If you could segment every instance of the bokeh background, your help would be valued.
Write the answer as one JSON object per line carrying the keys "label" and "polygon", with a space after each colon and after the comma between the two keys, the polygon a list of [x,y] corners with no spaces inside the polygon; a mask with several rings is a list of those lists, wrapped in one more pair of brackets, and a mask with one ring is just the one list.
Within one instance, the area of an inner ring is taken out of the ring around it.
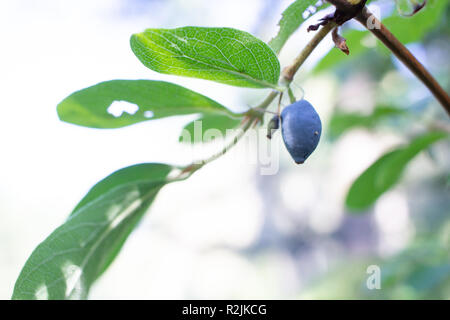
{"label": "bokeh background", "polygon": [[[319,71],[317,64],[333,46],[331,39],[325,39],[300,71],[294,83],[298,96],[303,89],[307,98],[317,109],[325,126],[321,144],[305,165],[295,166],[282,144],[278,133],[279,171],[274,175],[260,175],[261,165],[247,161],[248,153],[239,148],[204,168],[186,181],[164,187],[146,217],[128,240],[117,259],[92,289],[90,299],[218,299],[243,298],[266,299],[429,298],[450,299],[450,243],[449,142],[442,142],[417,157],[407,168],[400,183],[381,197],[373,207],[358,214],[347,212],[344,203],[346,193],[353,180],[384,152],[437,124],[449,126],[448,118],[421,83],[384,50],[377,48],[375,39],[368,35],[357,43],[348,43],[349,47],[363,48],[363,52],[335,62],[330,55]],[[129,49],[129,35],[149,27],[175,27],[189,25],[234,27],[251,33],[266,41],[276,34],[278,19],[290,1],[266,0],[94,0],[60,1],[5,0],[0,2],[1,69],[0,168],[0,298],[9,299],[19,272],[32,250],[62,222],[93,184],[117,169],[140,162],[190,163],[192,148],[177,141],[181,129],[192,117],[179,117],[147,122],[116,130],[88,129],[60,122],[56,113],[56,104],[74,91],[109,79],[166,79],[204,94],[235,110],[244,110],[262,99],[268,91],[230,87],[201,80],[163,76],[145,68]],[[448,90],[449,86],[450,27],[448,5],[409,47]],[[403,109],[408,113],[379,119],[369,125],[343,130],[329,125],[337,112],[357,112],[369,116],[380,104]],[[289,41],[279,58],[286,66],[311,37],[303,26]],[[380,266],[383,287],[379,290],[367,290],[367,268],[371,265]],[[376,2],[382,17],[396,14],[394,0]],[[360,28],[351,22],[346,28]],[[414,28],[403,31],[414,35]]]}

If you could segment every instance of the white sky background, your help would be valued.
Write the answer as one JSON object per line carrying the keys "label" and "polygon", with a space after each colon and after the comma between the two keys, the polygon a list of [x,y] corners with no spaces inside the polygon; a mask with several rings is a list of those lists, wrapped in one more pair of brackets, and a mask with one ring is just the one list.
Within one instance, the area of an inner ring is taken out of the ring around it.
{"label": "white sky background", "polygon": [[[118,79],[163,79],[175,82],[202,93],[236,110],[263,97],[266,91],[235,88],[200,80],[163,76],[146,69],[133,54],[129,46],[129,35],[149,27],[174,27],[186,25],[227,26],[253,32],[261,2],[246,0],[175,1],[170,4],[158,5],[146,15],[124,11],[126,1],[112,0],[57,1],[47,0],[34,1],[2,0],[0,4],[0,82],[0,298],[10,298],[15,280],[31,251],[65,219],[75,205],[93,184],[112,172],[127,165],[143,162],[187,163],[190,159],[189,149],[178,144],[178,135],[187,118],[178,118],[144,123],[117,130],[99,130],[83,128],[60,122],[56,113],[56,104],[72,92],[105,80]],[[94,288],[91,298],[276,298],[297,294],[300,284],[292,274],[293,263],[280,252],[268,253],[267,262],[260,267],[227,249],[215,249],[206,255],[203,250],[216,244],[236,248],[245,247],[260,233],[262,217],[259,195],[253,182],[256,166],[243,166],[231,156],[209,166],[186,182],[170,186],[163,190],[154,205],[151,214],[130,238],[118,260]],[[369,164],[391,138],[374,139],[362,134],[357,137],[357,143],[366,150],[350,161],[336,161],[333,167],[336,182],[330,183],[336,201],[342,198],[343,188],[362,169]],[[310,187],[320,169],[321,161],[307,174],[285,180],[293,186],[283,193],[287,206],[299,210],[310,205],[311,200],[293,203],[292,189],[300,188],[316,194]],[[304,84],[309,100],[320,104],[325,118],[330,107],[334,78],[326,78],[327,88],[318,88],[318,79]],[[340,221],[342,212],[324,207],[310,223],[320,231],[328,229]],[[283,53],[282,60],[292,59],[292,51],[300,46],[300,32]],[[344,159],[352,143],[345,140],[334,155],[336,159]],[[265,33],[276,34],[278,15],[274,14]],[[331,44],[324,44],[311,60],[316,60]],[[287,160],[285,150],[279,150],[283,159]],[[290,1],[284,1],[280,8],[285,8]],[[289,168],[295,168],[291,162],[286,162]]]}

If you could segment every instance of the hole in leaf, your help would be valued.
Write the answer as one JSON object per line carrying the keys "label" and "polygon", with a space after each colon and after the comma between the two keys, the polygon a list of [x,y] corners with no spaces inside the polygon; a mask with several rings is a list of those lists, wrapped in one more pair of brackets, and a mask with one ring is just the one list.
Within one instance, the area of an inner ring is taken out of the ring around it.
{"label": "hole in leaf", "polygon": [[83,271],[80,267],[68,261],[63,265],[61,270],[64,276],[66,284],[66,291],[65,295],[72,298],[77,299],[78,295],[80,295],[82,290],[81,283],[81,278]]}
{"label": "hole in leaf", "polygon": [[317,7],[315,7],[322,4],[317,3],[316,5],[316,6],[312,5],[311,5],[304,11],[302,15],[303,19],[307,19],[308,18],[315,13],[316,13],[317,9]]}
{"label": "hole in leaf", "polygon": [[145,118],[152,118],[154,115],[155,114],[151,111],[145,111],[143,114]]}
{"label": "hole in leaf", "polygon": [[123,113],[127,113],[131,115],[134,115],[139,109],[139,108],[136,104],[130,103],[126,101],[115,101],[107,108],[107,112],[117,118],[123,115]]}
{"label": "hole in leaf", "polygon": [[317,10],[317,8],[316,7],[311,5],[312,6],[309,6],[307,10],[312,14],[316,12]]}
{"label": "hole in leaf", "polygon": [[48,290],[46,285],[44,284],[40,285],[42,286],[37,287],[39,288],[35,291],[35,296],[37,300],[48,300]]}

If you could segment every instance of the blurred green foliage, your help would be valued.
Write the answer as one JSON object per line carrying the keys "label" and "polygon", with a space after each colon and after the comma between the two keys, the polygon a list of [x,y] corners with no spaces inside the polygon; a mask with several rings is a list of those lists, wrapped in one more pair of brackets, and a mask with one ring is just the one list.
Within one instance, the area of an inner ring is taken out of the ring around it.
{"label": "blurred green foliage", "polygon": [[[345,135],[351,135],[353,129],[365,129],[375,136],[388,133],[403,140],[407,137],[410,143],[402,147],[389,150],[377,160],[356,179],[347,196],[346,205],[360,213],[373,213],[374,209],[370,205],[375,203],[379,196],[397,183],[407,164],[423,149],[434,162],[436,171],[434,176],[419,179],[414,187],[402,185],[412,193],[408,194],[409,216],[412,222],[411,231],[413,235],[405,248],[393,254],[378,254],[382,251],[377,248],[358,257],[354,257],[330,269],[326,276],[318,276],[298,298],[319,299],[450,299],[450,224],[448,166],[442,164],[449,150],[448,133],[432,131],[441,128],[448,132],[449,125],[448,116],[434,99],[425,91],[422,84],[394,64],[392,56],[369,32],[352,29],[343,30],[350,50],[349,58],[337,50],[332,50],[316,66],[313,72],[332,72],[339,77],[338,93],[356,75],[363,75],[373,83],[375,94],[374,109],[370,112],[348,111],[337,102],[327,126],[327,137],[332,144]],[[446,0],[429,1],[425,8],[412,17],[403,17],[396,9],[382,21],[403,43],[415,44],[415,48],[424,54],[420,59],[429,58],[427,66],[437,75],[440,82],[449,89],[448,48],[446,44],[450,38],[450,29],[448,23],[450,2]],[[381,289],[368,290],[366,282],[370,274],[365,271],[372,265],[379,266],[381,274]],[[418,200],[422,196],[427,199],[425,204],[417,206]],[[429,148],[435,139],[441,141]],[[399,213],[392,211],[393,218]],[[435,61],[430,57],[439,57]]]}
{"label": "blurred green foliage", "polygon": [[371,205],[385,192],[396,184],[400,178],[408,163],[420,152],[439,140],[449,137],[448,133],[436,131],[427,133],[412,140],[410,144],[406,146],[399,147],[392,151],[390,151],[382,156],[357,178],[351,187],[347,195],[346,202],[347,207],[352,210],[359,211],[365,209]]}
{"label": "blurred green foliage", "polygon": [[[428,122],[432,124],[439,120],[435,115],[423,120],[423,114],[430,99],[414,99],[415,83],[399,74],[396,82],[389,83],[389,89],[384,86],[378,86],[376,96],[375,107],[370,114],[344,111],[337,105],[328,124],[327,136],[332,142],[344,134],[356,128],[364,128],[374,132],[387,128],[403,137],[407,134],[415,135],[415,131],[409,131],[417,123],[421,123],[425,128]],[[314,72],[336,69],[343,84],[355,74],[363,73],[375,81],[381,81],[390,73],[398,74],[393,64],[389,63],[390,55],[388,50],[377,40],[372,47],[367,44],[372,36],[368,31],[352,30],[347,31],[344,35],[347,39],[347,44],[352,45],[351,54],[348,58],[337,50],[331,50],[317,65]],[[429,152],[429,143],[421,145],[420,141],[423,137],[413,141],[408,147],[389,151],[383,155],[358,178],[351,187],[347,195],[346,203],[347,207],[355,211],[365,210],[377,200],[379,196],[394,186],[400,178],[402,172],[408,163],[422,150]],[[433,36],[432,30],[439,28],[448,14],[449,2],[445,0],[434,0],[412,17],[404,17],[396,9],[382,21],[388,29],[405,44],[422,41]],[[444,31],[433,34],[436,39],[447,39],[448,35]],[[439,135],[444,133],[431,133],[428,137]],[[444,134],[441,138],[449,138]],[[397,93],[398,97],[390,96]]]}
{"label": "blurred green foliage", "polygon": [[[412,17],[406,17],[402,16],[395,10],[387,17],[381,20],[387,27],[402,43],[406,44],[422,40],[423,38],[445,18],[445,13],[450,3],[448,0],[430,0],[426,7],[418,13]],[[315,67],[316,72],[328,70],[345,62],[345,66],[351,68],[350,64],[354,58],[367,52],[372,49],[369,39],[373,38],[369,31],[365,30],[364,31],[353,29],[349,29],[343,33],[343,37],[347,39],[347,44],[350,50],[350,58],[338,50],[331,50]],[[377,42],[377,48],[381,54],[389,54],[389,52],[381,43]]]}
{"label": "blurred green foliage", "polygon": [[[325,277],[318,279],[298,298],[315,299],[450,299],[450,223],[446,223],[436,232],[420,235],[404,250],[394,256],[385,258],[367,257],[343,264],[336,268]],[[368,289],[366,282],[369,275],[367,268],[373,265],[378,266],[381,271],[381,284],[380,289]]]}
{"label": "blurred green foliage", "polygon": [[394,116],[406,116],[407,112],[399,108],[387,106],[377,106],[371,114],[367,115],[362,114],[357,112],[345,112],[338,110],[336,110],[331,119],[329,123],[328,134],[330,139],[334,140],[347,131],[358,127],[362,127],[370,129],[374,128],[385,120],[392,118]]}

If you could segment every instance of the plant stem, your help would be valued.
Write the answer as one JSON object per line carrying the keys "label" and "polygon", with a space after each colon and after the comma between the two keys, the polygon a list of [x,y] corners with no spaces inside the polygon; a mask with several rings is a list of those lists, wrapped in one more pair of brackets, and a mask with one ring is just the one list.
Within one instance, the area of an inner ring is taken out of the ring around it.
{"label": "plant stem", "polygon": [[239,128],[237,133],[229,143],[225,145],[223,149],[219,152],[215,154],[214,154],[208,158],[201,161],[200,166],[199,168],[215,160],[223,155],[228,152],[231,148],[235,146],[240,139],[245,135],[246,131],[252,127],[252,126],[259,120],[254,118],[248,117],[250,118],[245,119],[241,128]]}
{"label": "plant stem", "polygon": [[[237,133],[230,142],[226,144],[222,150],[205,159],[193,163],[182,169],[178,176],[171,180],[171,182],[176,181],[180,181],[185,180],[198,170],[202,168],[205,165],[219,158],[229,151],[233,147],[237,144],[237,143],[253,125],[257,123],[259,119],[252,116],[245,116]],[[272,100],[277,96],[275,95]],[[265,101],[268,101],[267,97]],[[271,101],[267,103],[270,104]],[[268,96],[271,97],[271,95]]]}
{"label": "plant stem", "polygon": [[277,96],[280,92],[276,91],[271,91],[271,93],[266,97],[264,101],[254,108],[264,109],[268,107]]}
{"label": "plant stem", "polygon": [[305,61],[317,46],[324,38],[336,25],[334,22],[330,22],[324,26],[318,31],[316,32],[314,36],[295,59],[293,63],[289,66],[284,69],[282,75],[282,80],[288,85],[291,83],[296,73]]}
{"label": "plant stem", "polygon": [[292,103],[296,102],[296,99],[294,94],[291,88],[292,87],[288,87],[288,93],[291,104]]}
{"label": "plant stem", "polygon": [[[403,44],[365,7],[355,18],[358,21],[363,25],[388,47],[392,52],[403,64],[409,68],[411,72],[421,80],[445,109],[450,116],[450,98],[446,91],[442,88],[436,80]],[[374,28],[369,28],[367,23],[369,19],[372,26],[377,26]]]}

